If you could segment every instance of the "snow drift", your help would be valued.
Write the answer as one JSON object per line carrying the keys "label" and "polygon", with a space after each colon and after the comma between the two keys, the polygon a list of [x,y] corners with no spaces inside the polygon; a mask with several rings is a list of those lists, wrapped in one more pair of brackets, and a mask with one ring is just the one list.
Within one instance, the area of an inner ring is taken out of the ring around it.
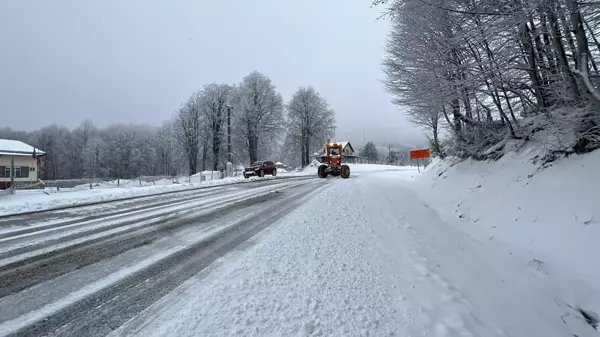
{"label": "snow drift", "polygon": [[600,284],[600,271],[597,267],[600,254],[600,199],[597,194],[600,189],[600,151],[569,157],[549,164],[542,168],[533,163],[534,152],[531,148],[506,154],[496,162],[466,161],[455,163],[451,160],[437,161],[431,164],[413,185],[418,193],[447,220],[458,225],[474,236],[507,243],[529,255],[533,263],[565,273],[577,274],[592,284]]}

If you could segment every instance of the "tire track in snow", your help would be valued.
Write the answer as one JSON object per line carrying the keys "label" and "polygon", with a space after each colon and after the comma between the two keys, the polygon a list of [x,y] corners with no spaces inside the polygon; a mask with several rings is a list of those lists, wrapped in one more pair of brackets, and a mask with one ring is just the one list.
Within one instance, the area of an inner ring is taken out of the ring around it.
{"label": "tire track in snow", "polygon": [[330,186],[283,220],[257,245],[243,254],[240,260],[222,265],[201,282],[194,282],[174,296],[169,295],[149,309],[147,315],[142,314],[115,332],[113,336],[166,336],[189,335],[216,336],[394,336],[402,321],[393,305],[392,294],[381,286],[382,271],[375,255],[370,252],[370,243],[365,235],[368,225],[369,212],[362,212],[352,200],[360,199],[361,190],[354,190],[354,182],[348,180],[332,180]]}
{"label": "tire track in snow", "polygon": [[[303,181],[311,177],[286,177],[284,178],[238,182],[234,183],[212,186],[204,186],[191,189],[138,196],[127,199],[107,200],[91,205],[77,205],[70,207],[37,211],[32,214],[17,214],[0,216],[0,228],[20,227],[16,229],[0,233],[0,239],[16,236],[51,228],[57,227],[56,219],[65,219],[62,225],[68,225],[66,219],[84,217],[90,220],[112,214],[116,214],[125,211],[155,206],[164,205],[176,200],[183,200],[187,197],[193,198],[214,193],[224,193],[222,191],[247,190],[263,186],[274,186],[292,181]],[[38,226],[40,222],[51,222],[50,224]]]}
{"label": "tire track in snow", "polygon": [[250,206],[251,213],[245,214],[243,209],[233,212],[224,225],[212,235],[186,247],[181,248],[175,252],[129,274],[111,277],[110,284],[100,282],[97,287],[86,292],[72,294],[71,298],[59,303],[52,304],[30,313],[0,324],[0,335],[19,336],[43,335],[70,336],[90,336],[103,335],[118,327],[127,320],[206,267],[214,260],[232,250],[285,214],[304,202],[303,197],[308,195],[323,183],[291,186],[275,197],[264,200],[254,206]]}
{"label": "tire track in snow", "polygon": [[117,203],[126,203],[146,200],[154,198],[175,195],[182,193],[192,192],[196,191],[235,185],[249,185],[291,179],[295,180],[312,179],[316,177],[300,175],[302,176],[285,176],[269,177],[244,180],[232,181],[221,184],[186,188],[155,193],[136,195],[81,203],[64,205],[48,208],[12,213],[0,214],[0,224],[6,224],[6,220],[18,219],[22,222],[38,221],[49,213],[63,211],[70,211],[80,209],[86,209],[90,207],[107,206]]}
{"label": "tire track in snow", "polygon": [[[99,228],[92,227],[89,231],[77,232],[61,238],[57,241],[43,242],[38,245],[32,245],[36,250],[19,251],[19,255],[11,255],[0,260],[0,297],[6,296],[47,280],[135,248],[150,243],[185,227],[209,221],[236,208],[247,206],[269,198],[273,196],[272,187],[268,186],[254,189],[229,193],[220,197],[217,201],[205,200],[160,209],[154,214],[140,218],[137,213],[130,217],[125,217],[113,224],[108,225],[101,223]],[[305,184],[305,182],[288,182],[279,186],[283,189]]]}

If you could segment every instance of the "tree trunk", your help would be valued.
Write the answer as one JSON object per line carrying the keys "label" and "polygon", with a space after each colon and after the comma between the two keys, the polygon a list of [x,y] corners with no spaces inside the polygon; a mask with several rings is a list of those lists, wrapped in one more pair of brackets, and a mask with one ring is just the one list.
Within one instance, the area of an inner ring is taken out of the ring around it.
{"label": "tree trunk", "polygon": [[304,160],[306,165],[308,165],[310,162],[310,137],[306,136],[308,137],[305,137],[304,152],[305,159]]}
{"label": "tree trunk", "polygon": [[258,160],[258,138],[256,135],[252,134],[248,136],[249,154],[250,162],[252,163]]}
{"label": "tree trunk", "polygon": [[577,51],[572,36],[571,32],[574,30],[570,26],[568,21],[567,21],[564,9],[560,3],[561,2],[556,2],[558,16],[564,31],[566,32],[565,35],[569,48],[571,51],[573,61],[576,69],[578,68]]}
{"label": "tree trunk", "polygon": [[453,119],[454,121],[454,129],[457,134],[460,134],[462,127],[460,115],[460,103],[458,99],[458,98],[455,99],[451,101]]}
{"label": "tree trunk", "polygon": [[191,153],[188,155],[189,169],[189,175],[192,175],[197,173],[197,155]]}
{"label": "tree trunk", "polygon": [[208,152],[208,136],[205,136],[203,139],[202,152],[202,158],[201,167],[202,171],[206,171],[206,167]]}
{"label": "tree trunk", "polygon": [[564,47],[562,43],[562,35],[555,12],[548,4],[545,9],[547,13],[550,26],[552,30],[552,40],[561,71],[566,79],[568,88],[571,92],[572,99],[576,102],[579,101],[580,95],[579,88],[575,77],[568,64]]}
{"label": "tree trunk", "polygon": [[433,145],[432,143],[435,152],[439,155],[439,157],[443,159],[444,157],[439,141],[438,132],[438,124],[436,120],[432,125],[433,141]]}
{"label": "tree trunk", "polygon": [[[543,80],[538,70],[538,62],[535,49],[534,48],[534,44],[531,38],[531,33],[526,23],[523,23],[519,29],[519,34],[523,51],[523,56],[528,63],[530,68],[528,72],[533,85],[533,90],[538,104],[542,109],[546,107],[546,96],[545,89],[543,86]],[[545,67],[542,63],[541,67]],[[537,38],[539,41],[539,36]]]}
{"label": "tree trunk", "polygon": [[305,145],[306,147],[306,140],[305,140],[307,137],[305,132],[304,129],[301,133],[300,145],[301,151],[300,155],[301,159],[301,166],[304,167],[308,165],[305,154],[306,152]]}
{"label": "tree trunk", "polygon": [[212,170],[214,171],[218,171],[218,167],[220,159],[221,141],[220,133],[221,131],[221,126],[219,122],[217,121],[218,122],[213,122],[213,139],[212,146],[213,162],[213,166]]}
{"label": "tree trunk", "polygon": [[540,25],[542,33],[543,43],[542,54],[541,52],[540,57],[544,57],[547,59],[548,69],[545,69],[544,79],[546,79],[545,84],[549,88],[555,84],[559,79],[559,72],[555,55],[549,36],[549,32],[547,20],[545,13],[542,10],[540,13]]}
{"label": "tree trunk", "polygon": [[588,43],[583,24],[583,19],[579,7],[578,0],[568,0],[568,4],[570,8],[571,16],[571,22],[574,29],[577,45],[577,50],[580,68],[578,69],[580,77],[586,89],[587,95],[596,106],[600,106],[600,94],[596,89],[589,79],[588,62],[589,52]]}

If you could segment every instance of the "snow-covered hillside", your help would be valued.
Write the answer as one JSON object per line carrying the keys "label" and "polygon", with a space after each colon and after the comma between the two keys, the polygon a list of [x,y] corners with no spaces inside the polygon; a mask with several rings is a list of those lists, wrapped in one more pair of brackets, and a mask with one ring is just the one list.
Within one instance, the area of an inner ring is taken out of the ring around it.
{"label": "snow-covered hillside", "polygon": [[448,161],[432,163],[415,183],[416,190],[437,209],[444,219],[451,220],[474,235],[515,245],[535,259],[543,262],[541,268],[563,269],[578,273],[600,285],[600,269],[592,266],[597,265],[600,254],[600,196],[600,150],[584,155],[575,155],[558,161],[543,170],[532,163],[530,152],[511,153],[495,162],[466,161],[453,165]]}

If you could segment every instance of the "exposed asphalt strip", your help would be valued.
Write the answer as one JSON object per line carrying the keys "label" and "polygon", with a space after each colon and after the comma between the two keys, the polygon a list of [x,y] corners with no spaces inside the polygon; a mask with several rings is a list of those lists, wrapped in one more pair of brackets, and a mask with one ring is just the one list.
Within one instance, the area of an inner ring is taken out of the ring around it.
{"label": "exposed asphalt strip", "polygon": [[234,181],[230,183],[226,183],[217,185],[206,186],[202,186],[191,188],[185,188],[180,190],[170,191],[134,196],[105,200],[69,205],[60,206],[38,210],[21,212],[6,214],[0,214],[0,219],[8,218],[12,217],[33,215],[41,213],[63,210],[79,208],[96,205],[132,200],[147,198],[184,192],[216,188],[238,184],[249,184],[275,180],[290,179],[312,179],[312,176],[279,176],[267,179],[257,179]]}
{"label": "exposed asphalt strip", "polygon": [[[0,324],[0,336],[103,336],[114,330],[159,299],[208,266],[218,258],[233,250],[287,213],[303,203],[309,195],[322,185],[308,184],[293,187],[280,192],[273,192],[278,196],[266,198],[255,198],[237,210],[228,209],[204,219],[204,221],[220,222],[218,216],[223,216],[221,227],[217,232],[189,246],[184,247],[148,266],[108,283],[104,283],[97,291],[83,295],[48,312],[42,309]],[[172,230],[178,227],[166,226]],[[194,219],[191,223],[196,223],[199,219]]]}
{"label": "exposed asphalt strip", "polygon": [[[162,199],[156,202],[143,204],[138,206],[134,205],[130,207],[120,209],[96,211],[94,215],[72,218],[65,217],[65,221],[53,221],[49,224],[33,226],[0,234],[0,260],[5,258],[4,252],[10,249],[18,241],[26,242],[30,245],[35,241],[35,237],[43,237],[44,241],[58,232],[67,230],[77,230],[78,227],[89,227],[95,223],[104,223],[130,217],[136,214],[156,214],[156,210],[171,208],[178,205],[206,200],[212,200],[208,198],[218,199],[235,193],[240,194],[246,191],[242,189],[236,190],[230,190],[234,187],[229,187],[228,189],[218,190],[213,190],[201,193],[196,193],[190,196],[186,195],[166,200]],[[277,185],[290,184],[290,182],[279,182],[276,184],[270,184],[252,189],[251,191],[277,187]],[[52,220],[60,220],[61,213],[56,215]],[[246,193],[253,193],[249,191]]]}
{"label": "exposed asphalt strip", "polygon": [[[133,219],[110,226],[105,226],[90,232],[86,232],[64,238],[70,240],[58,247],[53,247],[57,242],[49,242],[47,251],[37,249],[38,253],[11,261],[10,257],[19,255],[13,254],[3,260],[0,269],[0,298],[22,290],[42,282],[85,266],[153,242],[187,226],[210,222],[214,218],[228,213],[235,209],[251,205],[275,197],[278,193],[266,191],[254,196],[244,194],[231,199],[200,205],[201,209],[187,208],[178,212],[171,212],[161,216],[152,215],[147,217]],[[122,227],[131,225],[136,226],[132,229],[116,230],[112,227]],[[26,252],[30,247],[15,250],[19,253]],[[70,242],[76,238],[82,238],[78,241]],[[94,233],[100,233],[95,238]]]}
{"label": "exposed asphalt strip", "polygon": [[125,216],[129,214],[157,207],[166,206],[191,200],[201,199],[222,193],[222,191],[217,190],[215,191],[211,190],[204,193],[198,193],[203,191],[196,191],[196,194],[175,199],[162,199],[156,202],[142,204],[141,206],[128,208],[105,212],[101,212],[81,218],[76,218],[74,219],[46,225],[36,226],[32,226],[21,229],[3,233],[0,233],[0,240],[30,233],[39,233],[45,230],[56,229],[97,219],[101,219],[121,215]]}

